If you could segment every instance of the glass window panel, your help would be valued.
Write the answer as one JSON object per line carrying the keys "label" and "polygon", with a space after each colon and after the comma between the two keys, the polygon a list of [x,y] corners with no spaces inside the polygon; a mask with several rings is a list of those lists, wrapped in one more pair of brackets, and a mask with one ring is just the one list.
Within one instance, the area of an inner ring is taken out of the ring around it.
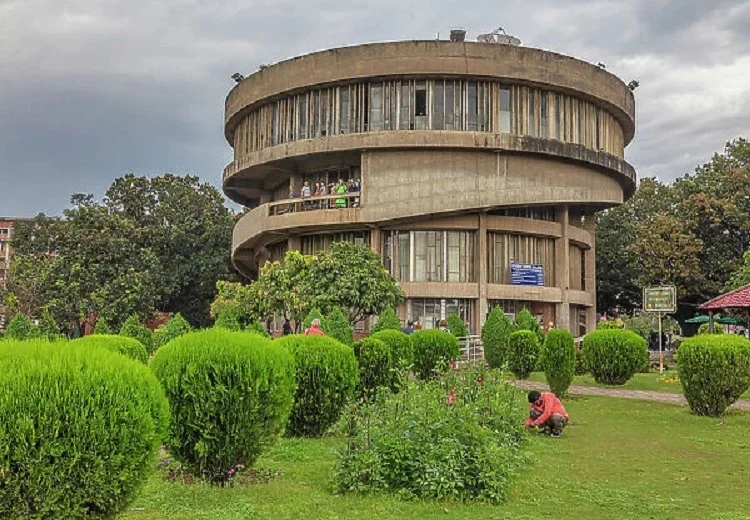
{"label": "glass window panel", "polygon": [[478,131],[478,101],[477,82],[472,81],[468,83],[468,98],[467,115],[468,131]]}
{"label": "glass window panel", "polygon": [[410,110],[411,106],[411,86],[409,81],[405,81],[401,83],[400,98],[400,103],[399,126],[400,130],[408,130],[413,129],[411,114]]}
{"label": "glass window panel", "polygon": [[415,116],[419,117],[427,115],[427,93],[426,86],[425,82],[417,82],[415,90],[414,106],[415,108]]}
{"label": "glass window panel", "polygon": [[511,129],[511,108],[510,89],[506,88],[501,88],[499,92],[499,99],[500,112],[499,121],[499,131],[502,133],[510,133]]}
{"label": "glass window panel", "polygon": [[433,95],[432,126],[433,129],[438,130],[443,130],[445,127],[445,88],[443,80],[436,80],[434,84]]}
{"label": "glass window panel", "polygon": [[455,109],[454,105],[455,89],[454,80],[446,80],[445,85],[445,130],[456,130],[455,121]]}
{"label": "glass window panel", "polygon": [[350,121],[349,118],[350,96],[349,87],[341,87],[339,94],[339,134],[349,134],[349,125]]}
{"label": "glass window panel", "polygon": [[545,139],[548,138],[548,127],[549,123],[548,118],[548,93],[544,91],[541,92],[540,107],[540,136]]}
{"label": "glass window panel", "polygon": [[382,83],[370,84],[370,131],[383,131],[383,87]]}
{"label": "glass window panel", "polygon": [[399,271],[397,276],[400,281],[410,281],[410,234],[407,232],[402,232],[398,234],[398,241]]}
{"label": "glass window panel", "polygon": [[535,99],[536,93],[535,89],[528,89],[528,135],[536,138],[536,128]]}

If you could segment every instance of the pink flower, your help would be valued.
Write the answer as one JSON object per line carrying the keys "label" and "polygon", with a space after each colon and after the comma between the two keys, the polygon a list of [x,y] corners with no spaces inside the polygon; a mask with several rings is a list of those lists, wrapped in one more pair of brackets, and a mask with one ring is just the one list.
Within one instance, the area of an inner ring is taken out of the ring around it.
{"label": "pink flower", "polygon": [[455,402],[456,398],[455,388],[448,394],[446,401],[446,405],[450,406]]}
{"label": "pink flower", "polygon": [[449,363],[450,369],[455,370],[457,367],[456,362],[452,360]]}

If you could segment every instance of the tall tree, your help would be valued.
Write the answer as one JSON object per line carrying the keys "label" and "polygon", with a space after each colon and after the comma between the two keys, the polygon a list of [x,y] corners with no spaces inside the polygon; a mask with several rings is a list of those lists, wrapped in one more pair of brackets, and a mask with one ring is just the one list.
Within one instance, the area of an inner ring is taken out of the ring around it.
{"label": "tall tree", "polygon": [[104,202],[109,209],[120,213],[143,230],[139,237],[139,247],[151,249],[160,261],[163,271],[156,306],[159,310],[181,314],[193,324],[206,325],[210,323],[210,303],[216,295],[216,281],[235,279],[235,272],[230,263],[231,236],[235,219],[233,214],[224,204],[224,199],[217,189],[193,176],[179,176],[168,174],[150,179],[129,174],[115,180],[107,192]]}

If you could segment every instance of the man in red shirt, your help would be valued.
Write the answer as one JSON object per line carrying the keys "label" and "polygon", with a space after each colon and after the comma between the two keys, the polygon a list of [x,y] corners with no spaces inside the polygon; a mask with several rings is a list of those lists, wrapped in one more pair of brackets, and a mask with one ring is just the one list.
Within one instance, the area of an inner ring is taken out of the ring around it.
{"label": "man in red shirt", "polygon": [[560,437],[565,427],[569,421],[569,417],[562,404],[555,394],[550,392],[541,393],[535,390],[528,393],[528,401],[530,405],[529,417],[524,426],[528,428],[538,427],[542,428],[553,437]]}
{"label": "man in red shirt", "polygon": [[305,336],[311,335],[324,336],[324,332],[320,329],[320,319],[313,319],[311,323],[311,327],[304,331]]}

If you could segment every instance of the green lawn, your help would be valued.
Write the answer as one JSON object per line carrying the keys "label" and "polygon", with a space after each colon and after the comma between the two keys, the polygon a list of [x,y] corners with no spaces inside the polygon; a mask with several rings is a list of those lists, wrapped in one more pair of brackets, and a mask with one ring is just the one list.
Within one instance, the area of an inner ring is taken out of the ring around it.
{"label": "green lawn", "polygon": [[[669,371],[662,375],[657,372],[643,373],[635,374],[625,385],[619,386],[609,386],[596,383],[590,374],[575,377],[572,385],[589,386],[594,386],[604,388],[608,388],[649,391],[682,394],[682,388],[679,381],[669,382],[668,378],[677,376],[676,371]],[[543,372],[535,372],[528,378],[533,381],[546,382],[546,380]],[[750,390],[741,396],[742,399],[750,399]]]}
{"label": "green lawn", "polygon": [[338,439],[310,440],[283,439],[257,465],[282,469],[283,474],[270,483],[222,489],[207,486],[168,483],[158,476],[152,477],[125,518],[132,520],[178,519],[216,520],[231,519],[410,519],[453,518],[485,520],[506,518],[535,520],[539,518],[572,519],[681,519],[750,520],[750,415],[736,410],[720,421],[692,416],[686,407],[649,402],[597,397],[581,397],[565,401],[573,422],[561,440],[533,436],[529,448],[535,463],[520,477],[509,503],[502,506],[424,502],[403,502],[389,496],[334,496],[329,485],[334,451],[341,443]]}

